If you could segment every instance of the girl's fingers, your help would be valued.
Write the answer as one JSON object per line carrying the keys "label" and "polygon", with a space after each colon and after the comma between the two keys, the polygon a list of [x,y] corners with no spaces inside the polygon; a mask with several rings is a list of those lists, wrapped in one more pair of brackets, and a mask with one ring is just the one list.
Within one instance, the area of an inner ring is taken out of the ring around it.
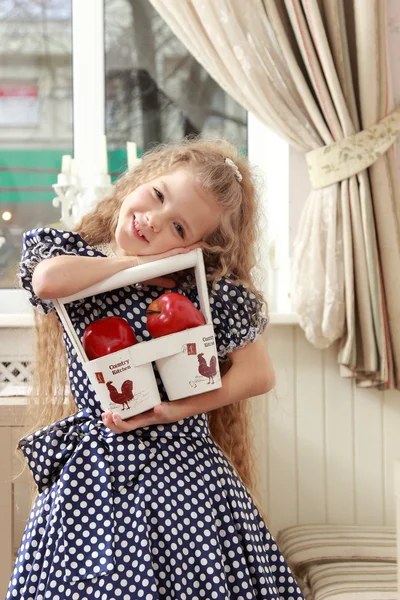
{"label": "girl's fingers", "polygon": [[123,433],[116,426],[113,421],[112,414],[110,413],[103,413],[102,415],[102,419],[105,426],[110,429],[116,433]]}
{"label": "girl's fingers", "polygon": [[142,282],[146,285],[151,285],[168,289],[176,287],[177,284],[176,281],[171,278],[165,277],[158,277],[160,278],[156,278]]}
{"label": "girl's fingers", "polygon": [[187,252],[188,251],[191,251],[199,248],[202,249],[207,246],[206,245],[204,242],[202,242],[200,241],[196,243],[186,247]]}
{"label": "girl's fingers", "polygon": [[183,247],[177,247],[179,248],[174,248],[166,252],[156,255],[140,255],[136,256],[136,261],[138,265],[147,264],[147,263],[156,261],[161,259],[170,257],[186,253],[190,251],[190,249]]}
{"label": "girl's fingers", "polygon": [[167,412],[166,403],[162,403],[156,406],[155,408],[135,416],[129,419],[123,420],[120,415],[108,412],[102,413],[102,418],[104,425],[116,433],[128,432],[148,426],[167,422],[166,420]]}

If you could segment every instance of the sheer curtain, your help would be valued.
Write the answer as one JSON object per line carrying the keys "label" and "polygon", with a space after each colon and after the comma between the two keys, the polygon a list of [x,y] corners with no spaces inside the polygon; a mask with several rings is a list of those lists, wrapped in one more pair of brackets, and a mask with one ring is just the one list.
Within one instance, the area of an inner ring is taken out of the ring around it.
{"label": "sheer curtain", "polygon": [[172,29],[202,65],[227,92],[262,121],[307,155],[313,189],[305,205],[294,250],[292,302],[306,336],[316,347],[324,348],[340,338],[339,360],[344,375],[354,376],[360,385],[382,388],[399,387],[400,339],[397,303],[400,296],[400,251],[399,210],[400,193],[395,168],[393,142],[400,127],[400,114],[394,110],[388,68],[386,45],[386,0],[259,0],[150,0]]}

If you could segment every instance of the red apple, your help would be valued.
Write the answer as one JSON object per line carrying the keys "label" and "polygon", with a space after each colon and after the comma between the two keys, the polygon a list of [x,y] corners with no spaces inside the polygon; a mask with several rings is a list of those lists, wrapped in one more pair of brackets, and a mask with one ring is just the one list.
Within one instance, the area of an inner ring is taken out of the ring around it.
{"label": "red apple", "polygon": [[132,328],[125,319],[118,317],[106,317],[97,320],[90,324],[84,332],[82,341],[84,349],[89,359],[89,361],[131,346],[136,343],[136,338]]}
{"label": "red apple", "polygon": [[149,305],[147,312],[147,328],[150,334],[154,338],[160,337],[205,324],[205,320],[202,314],[186,296],[176,292],[168,292],[163,294]]}

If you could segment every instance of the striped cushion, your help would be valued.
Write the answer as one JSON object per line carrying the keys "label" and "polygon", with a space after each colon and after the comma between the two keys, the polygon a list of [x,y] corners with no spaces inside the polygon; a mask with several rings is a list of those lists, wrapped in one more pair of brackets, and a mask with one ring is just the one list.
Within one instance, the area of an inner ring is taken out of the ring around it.
{"label": "striped cushion", "polygon": [[397,600],[397,572],[395,564],[374,563],[369,561],[361,562],[352,561],[348,563],[342,562],[336,562],[310,566],[307,572],[305,589],[313,600]]}
{"label": "striped cushion", "polygon": [[316,562],[342,560],[347,561],[352,560],[357,561],[364,560],[386,563],[396,563],[396,532],[394,527],[352,526],[320,525],[300,525],[281,530],[276,537],[277,544],[291,567],[298,574],[303,571],[306,566]]}

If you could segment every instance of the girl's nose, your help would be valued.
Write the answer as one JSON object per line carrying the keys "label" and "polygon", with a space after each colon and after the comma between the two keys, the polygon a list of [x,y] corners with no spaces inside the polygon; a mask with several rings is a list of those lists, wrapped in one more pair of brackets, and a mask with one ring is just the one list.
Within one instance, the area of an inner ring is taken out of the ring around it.
{"label": "girl's nose", "polygon": [[146,219],[147,225],[150,229],[156,233],[160,231],[162,224],[162,220],[161,216],[157,214],[153,211],[154,212],[148,213],[146,215]]}

